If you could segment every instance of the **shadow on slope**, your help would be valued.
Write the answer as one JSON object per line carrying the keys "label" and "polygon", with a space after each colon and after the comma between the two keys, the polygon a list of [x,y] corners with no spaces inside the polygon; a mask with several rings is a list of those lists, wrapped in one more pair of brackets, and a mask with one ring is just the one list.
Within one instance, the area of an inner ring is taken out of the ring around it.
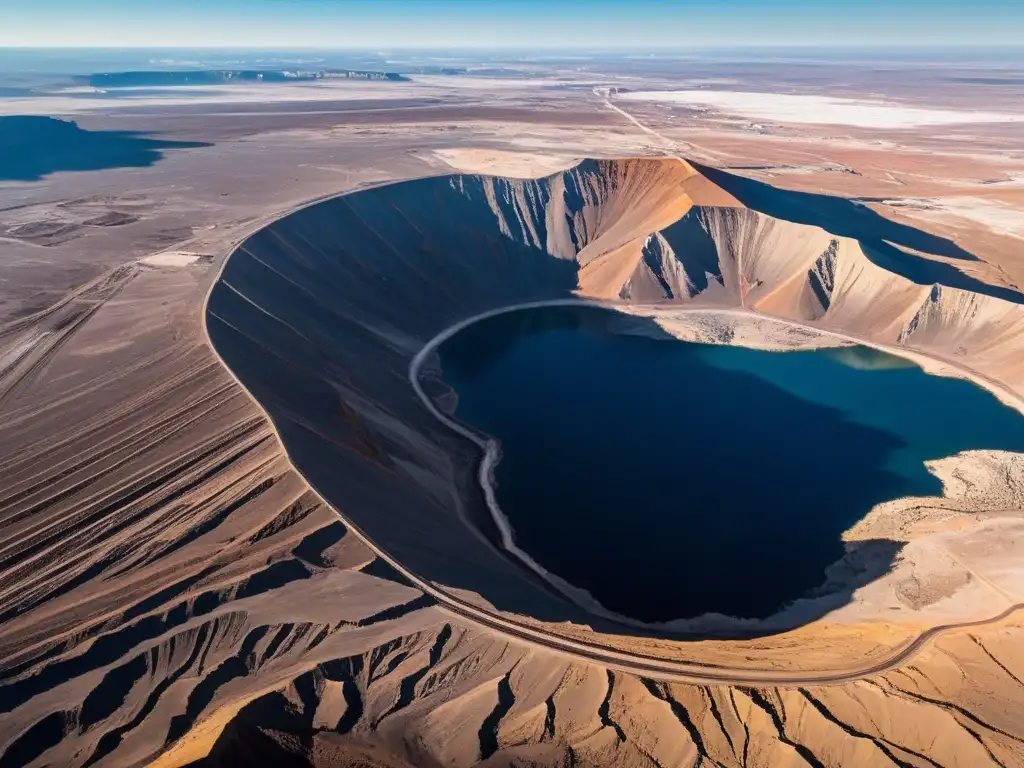
{"label": "shadow on slope", "polygon": [[[552,257],[546,249],[550,228],[560,226],[551,217],[552,180],[513,182],[464,175],[401,183],[328,200],[296,212],[253,235],[229,259],[207,305],[207,327],[217,352],[270,414],[291,457],[314,488],[387,553],[422,578],[504,611],[551,622],[575,622],[622,634],[622,625],[598,619],[567,601],[499,549],[498,536],[476,479],[480,450],[433,417],[416,396],[407,379],[411,359],[429,339],[456,322],[500,306],[570,297],[577,284],[577,263]],[[878,545],[864,578],[876,578],[891,565],[896,550],[886,541]],[[423,369],[436,394],[441,386],[436,358]],[[651,321],[638,320],[645,335],[665,334]]]}
{"label": "shadow on slope", "polygon": [[149,167],[160,161],[167,150],[196,148],[212,146],[208,143],[174,141],[152,138],[143,133],[131,131],[92,131],[80,128],[75,122],[42,116],[0,116],[0,146],[5,150],[0,159],[0,181],[37,181],[53,173],[68,171],[86,171],[130,167]]}
{"label": "shadow on slope", "polygon": [[877,265],[920,285],[939,284],[1023,304],[1024,294],[1011,289],[987,284],[962,272],[956,266],[913,254],[903,248],[967,262],[980,261],[977,257],[950,240],[886,218],[866,206],[841,197],[782,189],[762,182],[690,161],[697,170],[747,207],[778,219],[819,227],[834,235],[855,239],[861,243],[868,258]]}
{"label": "shadow on slope", "polygon": [[[394,558],[422,577],[444,586],[473,591],[503,609],[555,620],[567,618],[565,602],[539,587],[536,580],[506,558],[479,532],[491,526],[475,476],[477,447],[440,423],[420,402],[407,379],[411,359],[429,339],[453,323],[492,308],[521,302],[571,297],[576,284],[576,263],[547,255],[544,209],[549,192],[543,181],[509,185],[473,176],[417,180],[336,198],[296,212],[252,236],[231,256],[207,306],[207,327],[218,353],[270,414],[292,459],[312,486]],[[535,198],[533,235],[520,222],[513,186]]]}
{"label": "shadow on slope", "polygon": [[313,727],[312,712],[300,712],[279,693],[271,693],[244,707],[226,726],[206,757],[187,764],[187,768],[263,768],[267,766],[286,768],[412,768],[413,764],[398,756],[409,748],[399,739],[391,746],[382,738],[370,734],[352,735],[338,725]]}

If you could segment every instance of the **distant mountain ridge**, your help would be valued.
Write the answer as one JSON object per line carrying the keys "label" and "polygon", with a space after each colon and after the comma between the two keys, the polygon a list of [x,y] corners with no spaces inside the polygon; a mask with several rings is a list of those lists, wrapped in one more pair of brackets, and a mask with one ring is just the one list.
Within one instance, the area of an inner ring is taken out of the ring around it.
{"label": "distant mountain ridge", "polygon": [[208,70],[149,70],[97,73],[74,77],[76,84],[100,88],[168,86],[196,86],[213,85],[237,82],[249,83],[260,82],[278,83],[287,82],[309,82],[339,79],[385,81],[394,82],[410,80],[403,75],[392,72],[364,70],[329,69],[309,70],[291,69],[251,70],[212,69]]}

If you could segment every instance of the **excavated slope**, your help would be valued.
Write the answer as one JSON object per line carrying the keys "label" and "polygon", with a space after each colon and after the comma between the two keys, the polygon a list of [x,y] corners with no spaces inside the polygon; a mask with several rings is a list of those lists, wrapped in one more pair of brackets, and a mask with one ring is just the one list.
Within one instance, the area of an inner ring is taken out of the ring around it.
{"label": "excavated slope", "polygon": [[475,477],[478,447],[440,424],[414,396],[407,380],[410,361],[429,339],[456,322],[502,306],[577,296],[621,302],[740,307],[837,330],[883,344],[903,344],[945,356],[971,354],[972,366],[1012,386],[1018,384],[1017,344],[1022,311],[1015,294],[977,285],[948,261],[974,259],[943,240],[887,221],[861,206],[834,198],[778,192],[753,182],[675,159],[591,161],[539,181],[458,175],[404,183],[328,200],[296,212],[249,238],[229,260],[208,301],[209,336],[223,359],[272,417],[293,461],[313,487],[375,543],[411,572],[462,599],[545,623],[588,624],[600,632],[624,631],[562,599],[500,552]]}

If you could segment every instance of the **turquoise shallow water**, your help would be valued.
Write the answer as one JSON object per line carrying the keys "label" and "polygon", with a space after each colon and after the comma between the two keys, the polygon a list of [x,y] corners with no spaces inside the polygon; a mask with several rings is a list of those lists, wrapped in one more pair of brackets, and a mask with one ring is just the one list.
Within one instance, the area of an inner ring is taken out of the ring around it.
{"label": "turquoise shallow water", "polygon": [[970,382],[927,375],[912,363],[863,347],[794,352],[770,352],[615,334],[607,328],[615,314],[595,308],[553,307],[509,313],[477,322],[444,343],[439,350],[445,378],[460,395],[456,417],[500,439],[504,456],[496,469],[497,499],[516,532],[517,543],[548,570],[585,589],[609,609],[644,621],[665,621],[713,612],[749,618],[764,618],[823,582],[825,568],[844,554],[840,535],[878,503],[903,496],[939,494],[942,484],[924,468],[924,461],[971,449],[1024,450],[1024,418]]}

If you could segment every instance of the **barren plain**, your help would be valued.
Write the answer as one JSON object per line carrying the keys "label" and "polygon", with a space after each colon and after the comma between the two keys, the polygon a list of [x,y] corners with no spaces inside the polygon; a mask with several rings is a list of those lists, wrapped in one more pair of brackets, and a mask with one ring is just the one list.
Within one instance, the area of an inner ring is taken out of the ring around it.
{"label": "barren plain", "polygon": [[602,614],[510,559],[479,479],[489,443],[446,417],[446,390],[431,347],[460,323],[518,304],[575,301],[596,302],[622,313],[623,331],[778,349],[862,343],[902,355],[937,373],[969,378],[1019,409],[1024,392],[1024,262],[1021,257],[1024,193],[1019,70],[1009,66],[707,61],[623,60],[517,64],[479,73],[414,75],[407,82],[215,89],[198,99],[173,91],[118,97],[82,92],[0,100],[0,130],[57,137],[67,153],[24,149],[0,181],[0,765],[497,765],[1024,766],[1023,466],[1020,455],[975,451],[930,465],[945,493],[877,507],[844,535],[848,555],[830,569],[820,593],[755,626],[634,627]]}

